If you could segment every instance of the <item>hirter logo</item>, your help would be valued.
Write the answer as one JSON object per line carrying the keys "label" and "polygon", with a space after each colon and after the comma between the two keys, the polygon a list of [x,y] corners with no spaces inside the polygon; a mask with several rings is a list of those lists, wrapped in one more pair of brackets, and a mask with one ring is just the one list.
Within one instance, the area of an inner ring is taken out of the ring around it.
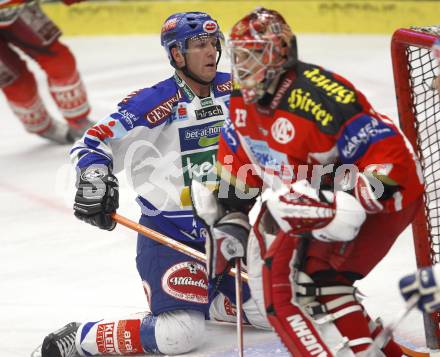
{"label": "hirter logo", "polygon": [[203,304],[208,303],[208,281],[206,268],[202,265],[196,262],[182,262],[171,267],[166,271],[162,278],[162,289],[168,294],[178,299],[191,302]]}
{"label": "hirter logo", "polygon": [[204,31],[210,34],[216,32],[218,27],[216,22],[209,20],[203,24],[203,27]]}

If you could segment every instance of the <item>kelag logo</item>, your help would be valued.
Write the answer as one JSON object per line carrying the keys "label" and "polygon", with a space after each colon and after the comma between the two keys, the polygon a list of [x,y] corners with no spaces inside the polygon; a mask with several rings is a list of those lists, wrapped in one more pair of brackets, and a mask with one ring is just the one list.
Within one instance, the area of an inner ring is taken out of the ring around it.
{"label": "kelag logo", "polygon": [[215,105],[208,107],[197,110],[195,110],[196,118],[197,120],[201,120],[212,117],[217,116],[223,115],[223,111],[220,105]]}
{"label": "kelag logo", "polygon": [[184,128],[179,128],[179,134],[181,150],[182,152],[199,149],[207,147],[214,145],[217,145],[222,126],[223,126],[223,121],[217,121],[213,122]]}

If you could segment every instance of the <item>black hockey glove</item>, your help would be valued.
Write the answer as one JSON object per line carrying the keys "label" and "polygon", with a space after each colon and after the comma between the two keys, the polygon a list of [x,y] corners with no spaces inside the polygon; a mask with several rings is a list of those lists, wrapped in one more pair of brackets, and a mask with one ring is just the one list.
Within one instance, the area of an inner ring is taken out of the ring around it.
{"label": "black hockey glove", "polygon": [[118,179],[113,175],[108,167],[103,164],[98,166],[92,166],[80,170],[77,182],[77,189],[74,206],[74,213],[77,218],[90,224],[106,230],[112,230],[116,227],[116,222],[112,220],[111,215],[119,207],[118,200],[119,196],[118,189]]}

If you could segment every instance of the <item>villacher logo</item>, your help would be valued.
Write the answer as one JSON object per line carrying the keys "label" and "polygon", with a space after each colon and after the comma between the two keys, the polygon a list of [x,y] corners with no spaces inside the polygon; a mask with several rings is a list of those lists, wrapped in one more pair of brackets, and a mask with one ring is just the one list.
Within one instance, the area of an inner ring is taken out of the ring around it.
{"label": "villacher logo", "polygon": [[196,118],[197,120],[201,120],[212,117],[217,116],[223,115],[223,111],[221,106],[219,105],[216,105],[208,107],[197,110],[195,110]]}

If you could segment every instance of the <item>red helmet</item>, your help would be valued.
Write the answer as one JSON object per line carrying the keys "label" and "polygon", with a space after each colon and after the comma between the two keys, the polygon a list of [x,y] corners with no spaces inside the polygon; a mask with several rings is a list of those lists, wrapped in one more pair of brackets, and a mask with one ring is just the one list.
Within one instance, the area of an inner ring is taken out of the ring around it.
{"label": "red helmet", "polygon": [[232,61],[232,67],[234,79],[238,84],[246,102],[255,102],[263,96],[274,79],[278,77],[287,68],[293,66],[297,62],[296,39],[289,26],[281,15],[276,11],[263,8],[257,8],[234,25],[231,31],[228,46]]}

